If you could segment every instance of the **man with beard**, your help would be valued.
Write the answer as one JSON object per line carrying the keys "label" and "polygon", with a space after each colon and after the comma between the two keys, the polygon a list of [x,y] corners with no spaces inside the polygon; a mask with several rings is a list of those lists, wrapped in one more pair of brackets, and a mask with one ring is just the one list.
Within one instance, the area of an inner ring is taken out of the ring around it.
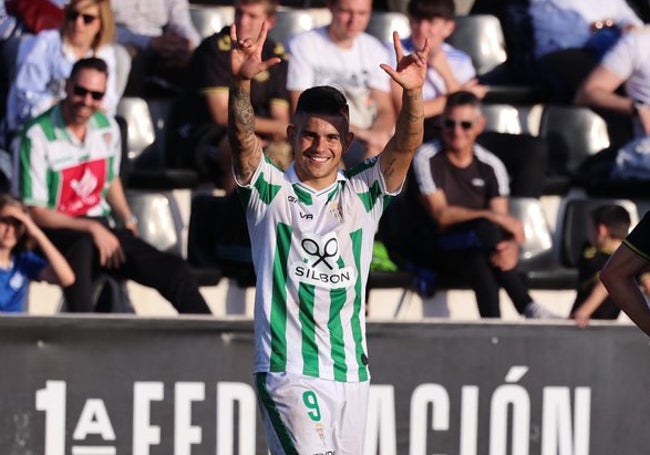
{"label": "man with beard", "polygon": [[[210,313],[187,266],[180,257],[161,252],[137,237],[137,222],[127,202],[119,175],[121,154],[119,129],[115,121],[100,110],[101,102],[106,91],[107,67],[103,59],[87,58],[76,62],[65,87],[66,98],[27,124],[21,133],[15,155],[18,159],[19,171],[14,185],[29,208],[31,216],[68,260],[77,277],[74,284],[63,290],[70,312],[93,312],[92,287],[93,279],[101,272],[119,279],[129,279],[156,289],[181,313]],[[116,230],[113,217],[123,225]]]}

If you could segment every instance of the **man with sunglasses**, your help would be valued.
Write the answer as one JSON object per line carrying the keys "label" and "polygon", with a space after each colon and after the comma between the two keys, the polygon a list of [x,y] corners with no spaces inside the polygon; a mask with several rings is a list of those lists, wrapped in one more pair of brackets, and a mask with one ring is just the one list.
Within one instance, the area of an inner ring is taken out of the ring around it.
{"label": "man with sunglasses", "polygon": [[485,119],[480,110],[480,101],[472,92],[460,91],[448,96],[443,114],[441,140],[426,143],[420,147],[414,159],[412,179],[409,183],[408,197],[413,216],[409,218],[410,227],[417,226],[421,231],[413,235],[408,234],[409,225],[404,227],[402,248],[408,258],[419,266],[436,269],[442,281],[469,283],[475,293],[481,317],[500,318],[499,288],[503,287],[513,302],[518,312],[526,317],[549,318],[556,316],[539,304],[533,301],[516,269],[519,252],[518,245],[525,241],[522,223],[508,213],[509,177],[505,166],[496,156],[474,142],[484,128]]}
{"label": "man with sunglasses", "polygon": [[[119,175],[121,152],[120,132],[116,122],[101,111],[101,102],[106,90],[107,67],[103,59],[87,58],[76,62],[65,86],[66,98],[32,121],[22,130],[14,156],[19,157],[16,189],[29,207],[31,216],[68,260],[76,275],[76,283],[65,288],[64,293],[69,310],[75,312],[93,312],[92,283],[100,272],[119,279],[131,279],[139,283],[156,289],[181,313],[210,313],[186,264],[180,257],[159,251],[137,237],[137,222],[127,202]],[[113,216],[122,224],[124,228],[114,229]]]}

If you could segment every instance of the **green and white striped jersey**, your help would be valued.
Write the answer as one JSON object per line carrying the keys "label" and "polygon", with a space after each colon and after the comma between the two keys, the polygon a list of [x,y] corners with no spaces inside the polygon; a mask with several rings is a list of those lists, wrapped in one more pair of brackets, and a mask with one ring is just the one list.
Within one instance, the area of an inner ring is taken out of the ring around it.
{"label": "green and white striped jersey", "polygon": [[26,125],[21,134],[19,144],[19,168],[18,191],[26,204],[54,209],[72,216],[107,216],[111,211],[106,199],[106,194],[113,179],[119,176],[121,152],[121,143],[119,127],[113,119],[98,111],[89,119],[85,137],[83,142],[71,133],[64,123],[61,102]]}
{"label": "green and white striped jersey", "polygon": [[249,186],[238,188],[245,207],[257,280],[255,310],[256,355],[253,372],[288,372],[344,382],[369,381],[368,360],[365,332],[365,291],[372,254],[373,240],[381,214],[393,195],[386,192],[378,159],[371,159],[344,174],[340,173],[336,182],[326,190],[316,191],[301,183],[293,167],[284,174],[264,157]]}

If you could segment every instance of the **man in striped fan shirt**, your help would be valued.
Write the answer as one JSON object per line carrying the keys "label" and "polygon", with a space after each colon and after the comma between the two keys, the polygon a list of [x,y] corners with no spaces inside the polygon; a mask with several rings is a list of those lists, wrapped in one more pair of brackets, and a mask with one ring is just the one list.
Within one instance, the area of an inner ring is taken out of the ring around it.
{"label": "man in striped fan shirt", "polygon": [[416,149],[422,141],[423,127],[422,86],[425,78],[428,43],[422,51],[405,56],[395,32],[396,69],[383,63],[382,67],[403,89],[403,103],[394,135],[380,155],[344,172],[340,171],[341,158],[354,137],[349,130],[349,108],[343,95],[333,87],[314,87],[304,91],[298,101],[295,116],[287,131],[294,155],[294,162],[284,174],[263,156],[261,146],[254,134],[254,114],[250,100],[251,78],[280,61],[276,57],[262,62],[261,51],[268,29],[264,26],[256,42],[248,39],[239,40],[233,25],[231,59],[232,80],[229,97],[229,137],[232,149],[234,173],[245,208],[257,277],[255,312],[256,353],[254,371],[269,447],[272,454],[362,454],[369,386],[368,354],[365,335],[365,290],[377,224],[386,205],[400,190]]}

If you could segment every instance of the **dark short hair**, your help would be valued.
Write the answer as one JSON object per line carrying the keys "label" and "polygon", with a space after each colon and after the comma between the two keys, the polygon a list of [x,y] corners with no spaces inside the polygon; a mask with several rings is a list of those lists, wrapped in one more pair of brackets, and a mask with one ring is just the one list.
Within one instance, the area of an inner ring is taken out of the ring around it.
{"label": "dark short hair", "polygon": [[631,222],[630,214],[625,208],[617,204],[606,204],[597,207],[591,211],[591,216],[594,226],[603,225],[607,227],[612,238],[623,240],[628,234]]}
{"label": "dark short hair", "polygon": [[349,124],[349,107],[345,97],[337,88],[330,86],[316,86],[303,91],[299,97],[296,109],[295,116],[316,114],[341,117],[345,120],[346,128]]}
{"label": "dark short hair", "polygon": [[445,107],[445,112],[449,111],[452,108],[458,106],[465,106],[467,105],[475,107],[479,109],[481,108],[481,101],[476,95],[471,92],[467,91],[458,91],[448,95]]}
{"label": "dark short hair", "polygon": [[102,73],[108,78],[108,67],[106,63],[103,59],[95,57],[91,57],[78,60],[73,66],[70,74],[69,79],[74,80],[77,76],[80,71],[88,69],[92,69]]}
{"label": "dark short hair", "polygon": [[456,14],[455,5],[454,0],[411,0],[408,4],[407,9],[408,15],[413,18],[419,20],[429,20],[438,17],[448,20],[453,20]]}

